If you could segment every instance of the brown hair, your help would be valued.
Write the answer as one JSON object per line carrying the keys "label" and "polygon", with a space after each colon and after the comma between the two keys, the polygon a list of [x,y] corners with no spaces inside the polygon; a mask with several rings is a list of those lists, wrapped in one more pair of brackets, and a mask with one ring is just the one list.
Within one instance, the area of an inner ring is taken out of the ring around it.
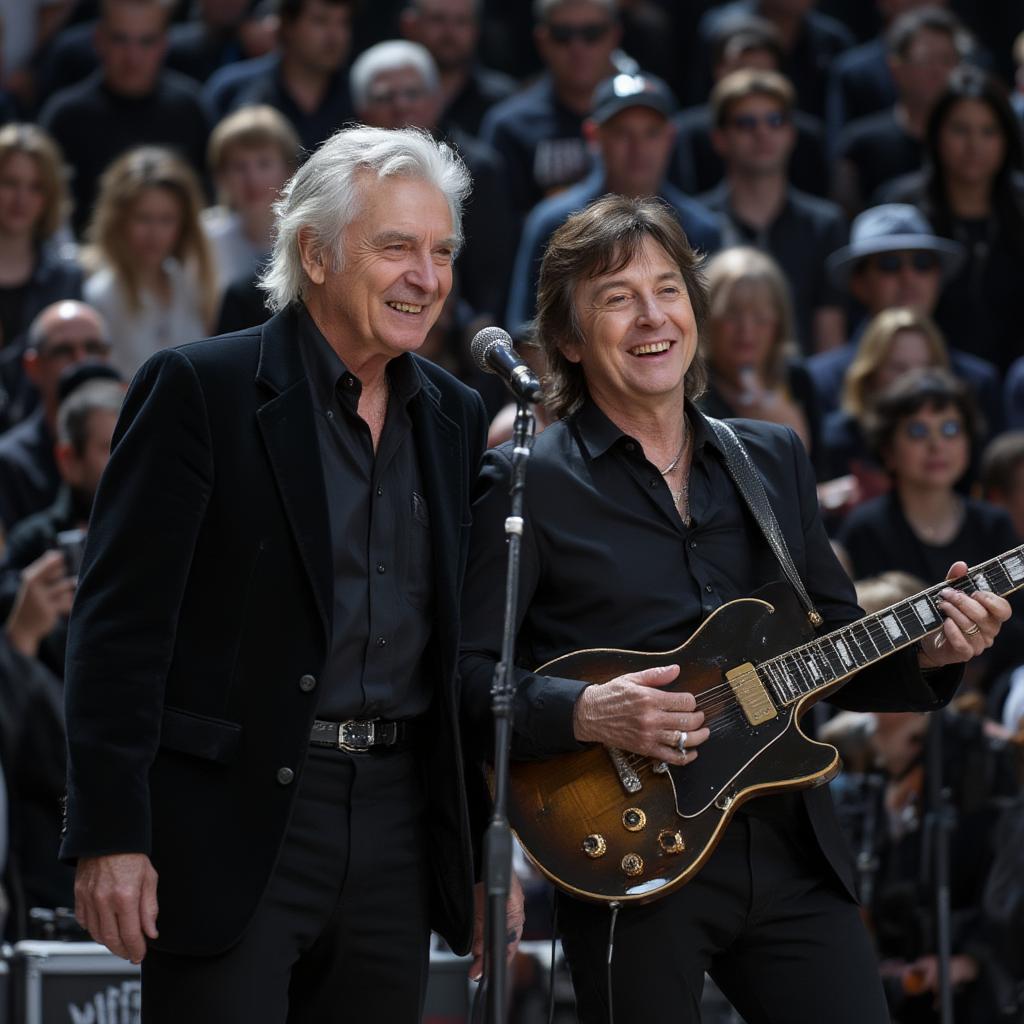
{"label": "brown hair", "polygon": [[210,170],[215,176],[221,172],[231,150],[235,148],[251,148],[275,147],[290,171],[294,171],[300,162],[301,142],[292,124],[276,109],[267,105],[255,105],[242,108],[230,114],[217,123],[210,136],[207,153],[207,162]]}
{"label": "brown hair", "polygon": [[140,284],[134,262],[125,242],[125,226],[140,195],[151,189],[164,189],[177,199],[181,212],[181,229],[172,253],[187,271],[193,274],[200,290],[202,315],[207,324],[212,324],[218,296],[214,263],[199,218],[203,203],[201,187],[197,177],[188,165],[170,150],[152,145],[131,150],[119,157],[106,169],[100,180],[99,192],[87,233],[93,251],[87,255],[92,264],[107,263],[127,296],[129,309],[136,313],[140,308]]}
{"label": "brown hair", "polygon": [[714,87],[710,96],[710,105],[715,126],[720,129],[726,124],[732,105],[751,96],[766,96],[777,101],[788,114],[793,110],[795,102],[795,91],[792,85],[782,74],[772,71],[747,68],[743,68],[724,76]]}
{"label": "brown hair", "polygon": [[[778,320],[765,375],[766,383],[774,387],[784,382],[787,357],[795,355],[797,350],[794,340],[793,315],[789,286],[779,265],[768,255],[752,247],[738,246],[723,250],[710,260],[706,270],[709,310],[711,320],[724,315],[736,298],[737,290],[743,286],[761,286],[767,290]],[[704,352],[707,362],[712,363],[712,330],[704,335]]]}
{"label": "brown hair", "polygon": [[[561,349],[564,344],[585,344],[575,300],[577,287],[585,281],[619,271],[636,259],[646,239],[655,241],[680,270],[694,315],[699,337],[703,334],[707,311],[707,294],[702,272],[703,257],[690,246],[674,212],[664,201],[653,198],[635,199],[607,194],[573,215],[552,235],[542,261],[537,292],[537,331],[549,368],[544,382],[545,404],[556,419],[578,411],[587,393],[582,368],[566,358]],[[693,401],[704,392],[708,378],[701,357],[696,353],[685,375],[685,394]]]}
{"label": "brown hair", "polygon": [[9,123],[0,130],[0,167],[14,154],[23,154],[34,160],[39,173],[45,197],[44,209],[35,228],[36,241],[40,242],[52,236],[60,227],[70,208],[67,189],[65,165],[58,145],[48,133],[34,124],[26,123]]}
{"label": "brown hair", "polygon": [[915,331],[921,333],[927,340],[935,366],[948,369],[949,363],[946,343],[939,329],[927,315],[908,308],[896,307],[882,310],[869,323],[858,344],[854,358],[845,375],[840,404],[844,411],[859,419],[864,415],[869,403],[873,377],[888,356],[896,335],[903,331]]}

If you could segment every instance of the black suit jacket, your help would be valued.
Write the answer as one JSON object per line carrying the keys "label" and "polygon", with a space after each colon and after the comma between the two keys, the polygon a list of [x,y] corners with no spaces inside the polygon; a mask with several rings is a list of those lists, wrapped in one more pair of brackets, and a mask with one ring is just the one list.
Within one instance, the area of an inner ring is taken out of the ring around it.
{"label": "black suit jacket", "polygon": [[[68,810],[63,858],[118,852],[147,852],[160,875],[159,949],[212,955],[237,941],[259,900],[278,853],[306,755],[318,695],[299,686],[301,676],[320,674],[329,647],[332,576],[327,505],[310,392],[296,340],[294,311],[286,310],[259,327],[159,353],[141,368],[129,391],[96,502],[69,634],[66,683],[69,750]],[[464,771],[458,728],[457,600],[467,556],[471,479],[483,448],[486,423],[480,397],[433,365],[413,356],[424,387],[409,406],[434,537],[436,623],[426,666],[437,687],[424,766],[429,802],[432,925],[459,952],[468,948],[472,924],[472,850],[466,791],[479,777]]]}

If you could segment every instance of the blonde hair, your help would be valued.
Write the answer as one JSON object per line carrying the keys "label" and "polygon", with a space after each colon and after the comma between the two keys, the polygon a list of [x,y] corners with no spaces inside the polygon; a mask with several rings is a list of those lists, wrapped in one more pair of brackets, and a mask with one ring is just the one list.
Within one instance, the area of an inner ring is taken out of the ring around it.
{"label": "blonde hair", "polygon": [[178,200],[181,212],[180,232],[172,252],[185,269],[193,275],[199,288],[202,318],[211,325],[216,312],[218,294],[215,267],[199,218],[203,203],[202,192],[197,176],[185,162],[168,149],[147,145],[129,151],[113,162],[102,175],[97,199],[87,233],[92,250],[86,254],[86,261],[94,266],[104,263],[112,269],[126,296],[130,311],[137,312],[141,309],[141,284],[134,261],[126,243],[126,225],[137,201],[149,189],[164,189]]}
{"label": "blonde hair", "polygon": [[292,124],[276,109],[268,105],[255,105],[242,108],[230,114],[217,123],[210,136],[207,153],[208,167],[214,175],[221,173],[232,149],[239,148],[252,149],[266,147],[275,147],[292,174],[299,164],[302,147],[300,140]]}
{"label": "blonde hair", "polygon": [[740,246],[725,249],[710,260],[706,271],[709,305],[709,330],[702,336],[706,361],[712,364],[713,324],[715,319],[724,315],[736,299],[738,290],[743,287],[760,287],[766,290],[777,315],[777,326],[765,372],[765,383],[774,387],[785,381],[786,359],[797,352],[794,336],[792,304],[788,284],[779,266],[769,255],[751,247]]}
{"label": "blonde hair", "polygon": [[875,374],[888,356],[897,333],[910,330],[921,333],[926,339],[935,366],[948,369],[949,362],[946,344],[942,335],[932,320],[927,315],[908,308],[894,307],[882,311],[871,320],[860,340],[854,358],[845,375],[840,404],[841,409],[860,420],[869,405],[869,392]]}
{"label": "blonde hair", "polygon": [[0,167],[14,154],[24,154],[34,161],[40,176],[45,196],[45,205],[35,229],[36,242],[42,241],[53,235],[60,227],[70,210],[64,161],[58,145],[48,133],[34,124],[24,123],[9,123],[0,130]]}

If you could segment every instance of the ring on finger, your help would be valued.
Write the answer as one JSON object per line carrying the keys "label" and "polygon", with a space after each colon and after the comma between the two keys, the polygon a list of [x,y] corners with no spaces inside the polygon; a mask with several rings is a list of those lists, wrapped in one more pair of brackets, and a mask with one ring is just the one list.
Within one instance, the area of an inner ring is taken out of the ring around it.
{"label": "ring on finger", "polygon": [[688,738],[688,733],[685,731],[680,731],[678,735],[677,746],[681,754],[686,754],[686,749],[685,745]]}
{"label": "ring on finger", "polygon": [[976,635],[980,632],[980,626],[975,622],[970,628],[964,630],[965,635],[972,637]]}

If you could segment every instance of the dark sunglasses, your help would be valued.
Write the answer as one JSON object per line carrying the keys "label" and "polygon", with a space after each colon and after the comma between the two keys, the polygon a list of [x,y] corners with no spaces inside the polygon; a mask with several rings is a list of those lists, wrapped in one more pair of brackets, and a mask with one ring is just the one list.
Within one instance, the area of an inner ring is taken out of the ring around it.
{"label": "dark sunglasses", "polygon": [[760,124],[772,130],[779,130],[790,122],[790,114],[783,112],[774,112],[760,116],[752,114],[737,115],[729,120],[729,126],[744,132],[753,133]]}
{"label": "dark sunglasses", "polygon": [[367,96],[367,101],[372,104],[392,104],[399,100],[408,103],[418,102],[428,95],[428,90],[420,86],[409,86],[404,88],[382,89],[369,92]]}
{"label": "dark sunglasses", "polygon": [[560,45],[569,45],[575,38],[587,44],[594,44],[600,41],[608,34],[612,27],[611,22],[601,22],[578,25],[558,24],[549,24],[546,29],[552,41]]}
{"label": "dark sunglasses", "polygon": [[902,253],[898,252],[881,253],[872,258],[873,264],[878,271],[884,274],[895,274],[907,266],[919,273],[927,273],[936,269],[939,265],[939,258],[935,253],[922,250]]}
{"label": "dark sunglasses", "polygon": [[[924,440],[931,437],[933,432],[928,424],[919,420],[911,420],[904,425],[904,434],[908,439],[916,441]],[[952,439],[960,437],[964,432],[964,425],[960,420],[951,418],[941,421],[938,426],[938,434],[940,438]]]}

